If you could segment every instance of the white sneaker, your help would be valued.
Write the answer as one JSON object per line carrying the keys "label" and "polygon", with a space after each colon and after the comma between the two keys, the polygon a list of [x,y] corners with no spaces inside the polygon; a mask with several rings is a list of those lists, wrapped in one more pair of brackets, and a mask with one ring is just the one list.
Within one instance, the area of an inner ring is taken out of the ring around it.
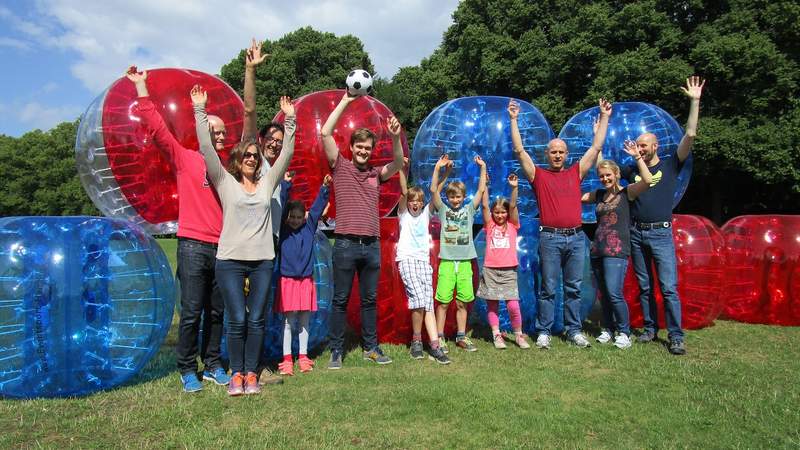
{"label": "white sneaker", "polygon": [[615,346],[620,349],[626,349],[630,347],[631,347],[632,343],[628,335],[624,334],[625,333],[620,333],[620,334],[616,336],[614,343]]}
{"label": "white sneaker", "polygon": [[597,342],[603,344],[609,343],[613,340],[613,336],[611,332],[607,329],[603,329],[600,334],[596,339]]}
{"label": "white sneaker", "polygon": [[582,348],[586,348],[590,347],[590,343],[586,337],[581,333],[577,333],[571,337],[571,340],[577,347]]}
{"label": "white sneaker", "polygon": [[540,334],[537,338],[536,342],[535,344],[537,348],[544,349],[549,349],[550,347],[550,342],[551,340],[549,335],[545,334]]}

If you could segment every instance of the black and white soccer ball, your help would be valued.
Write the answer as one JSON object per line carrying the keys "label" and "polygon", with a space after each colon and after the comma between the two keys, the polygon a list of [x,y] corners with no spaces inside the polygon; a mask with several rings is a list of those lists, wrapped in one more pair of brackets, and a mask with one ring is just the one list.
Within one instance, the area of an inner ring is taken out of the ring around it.
{"label": "black and white soccer ball", "polygon": [[360,69],[350,71],[346,79],[347,90],[350,95],[355,96],[367,95],[373,83],[373,78],[369,73]]}

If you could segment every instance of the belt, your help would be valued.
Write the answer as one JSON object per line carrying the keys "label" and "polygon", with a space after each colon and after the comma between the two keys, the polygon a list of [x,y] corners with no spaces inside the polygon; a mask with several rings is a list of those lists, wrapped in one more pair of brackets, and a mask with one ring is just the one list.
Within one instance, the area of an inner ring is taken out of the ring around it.
{"label": "belt", "polygon": [[177,237],[178,241],[186,241],[196,243],[202,245],[208,246],[214,248],[218,248],[218,244],[199,240],[186,237]]}
{"label": "belt", "polygon": [[378,237],[372,236],[357,235],[343,234],[334,234],[334,239],[342,239],[347,240],[352,242],[356,242],[364,245],[368,245],[378,241]]}
{"label": "belt", "polygon": [[546,232],[565,235],[572,235],[576,234],[582,230],[582,227],[564,228],[559,228],[543,226],[540,226],[539,229],[540,232]]}
{"label": "belt", "polygon": [[634,222],[633,225],[639,230],[647,230],[656,229],[669,228],[672,226],[671,222],[666,221],[664,222],[654,222],[650,223]]}

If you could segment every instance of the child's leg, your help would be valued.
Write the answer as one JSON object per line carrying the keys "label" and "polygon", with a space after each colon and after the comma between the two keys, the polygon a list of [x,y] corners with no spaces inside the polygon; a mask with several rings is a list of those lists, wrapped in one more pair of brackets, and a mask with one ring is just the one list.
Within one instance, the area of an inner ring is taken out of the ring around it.
{"label": "child's leg", "polygon": [[487,318],[492,331],[493,336],[500,334],[499,325],[498,309],[499,305],[499,301],[495,300],[486,300],[487,308]]}
{"label": "child's leg", "polygon": [[436,324],[438,335],[443,335],[444,331],[444,328],[446,320],[447,312],[449,304],[445,303],[440,303],[436,302]]}
{"label": "child's leg", "polygon": [[425,308],[417,308],[411,310],[412,326],[412,333],[413,331],[412,342],[421,341],[422,326],[425,314]]}
{"label": "child's leg", "polygon": [[299,341],[299,357],[305,357],[308,352],[308,348],[309,332],[308,328],[311,312],[309,311],[301,311],[296,313],[298,322],[299,334],[298,333]]}
{"label": "child's leg", "polygon": [[284,361],[292,361],[292,339],[293,323],[296,319],[297,312],[291,311],[293,312],[285,312],[284,327],[283,345],[283,349]]}
{"label": "child's leg", "polygon": [[438,272],[438,281],[435,298],[438,302],[436,304],[436,318],[438,335],[443,336],[447,313],[449,305],[452,300],[454,291],[456,286],[456,274],[454,261],[446,260],[441,260]]}
{"label": "child's leg", "polygon": [[468,312],[466,303],[459,300],[457,300],[457,313],[456,317],[457,327],[458,336],[465,335]]}
{"label": "child's leg", "polygon": [[522,320],[520,308],[518,300],[514,299],[506,302],[507,309],[510,317],[513,330],[517,334],[522,334]]}
{"label": "child's leg", "polygon": [[439,347],[438,331],[436,317],[432,309],[425,312],[424,317],[424,322],[426,330],[427,331],[430,343],[432,349],[435,349]]}

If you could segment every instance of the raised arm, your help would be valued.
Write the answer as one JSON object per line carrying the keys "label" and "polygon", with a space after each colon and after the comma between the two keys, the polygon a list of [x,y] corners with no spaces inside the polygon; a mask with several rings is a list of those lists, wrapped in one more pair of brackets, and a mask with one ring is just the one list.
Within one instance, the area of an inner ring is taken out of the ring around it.
{"label": "raised arm", "polygon": [[285,173],[293,156],[295,144],[296,120],[295,109],[290,97],[283,95],[280,99],[280,107],[285,116],[284,125],[285,129],[283,147],[281,152],[271,169],[267,173],[265,181],[274,188],[281,179],[283,179]]}
{"label": "raised arm", "polygon": [[628,140],[625,143],[624,149],[626,153],[632,156],[636,162],[640,178],[640,180],[628,185],[627,192],[629,200],[635,200],[638,196],[649,188],[652,181],[652,176],[650,171],[640,154],[637,147],[636,142]]}
{"label": "raised arm", "polygon": [[589,170],[597,164],[597,160],[605,141],[610,116],[612,112],[612,105],[604,99],[599,99],[599,108],[600,112],[599,121],[596,128],[591,146],[585,153],[580,160],[579,164],[580,179],[582,179],[588,174]]}
{"label": "raised arm", "polygon": [[514,154],[519,161],[524,173],[530,182],[532,183],[535,176],[536,167],[533,161],[524,149],[518,125],[519,106],[517,102],[511,99],[507,109],[509,114],[511,126],[511,134]]}
{"label": "raised arm", "polygon": [[317,224],[325,209],[328,203],[329,195],[329,186],[332,180],[331,174],[326,174],[317,196],[309,211],[308,219],[312,225],[312,226],[316,231]]}
{"label": "raised arm", "polygon": [[285,172],[284,177],[280,184],[281,188],[280,190],[279,201],[280,205],[283,205],[282,211],[284,216],[289,212],[285,206],[289,200],[290,192],[292,185],[292,180],[294,176],[294,170],[289,172]]}
{"label": "raised arm", "polygon": [[481,197],[482,214],[484,226],[487,224],[491,223],[492,219],[488,189],[485,189]]}
{"label": "raised arm", "polygon": [[677,157],[681,162],[686,160],[690,152],[696,135],[697,125],[699,118],[699,112],[700,100],[705,82],[706,81],[697,76],[693,76],[687,79],[687,88],[681,88],[686,95],[690,98],[690,108],[689,115],[686,126],[686,130],[677,150]]}
{"label": "raised arm", "polygon": [[407,196],[408,190],[406,172],[409,166],[409,162],[408,158],[403,158],[403,168],[399,171],[400,189],[400,197],[398,205],[398,214],[406,213],[407,209]]}
{"label": "raised arm", "polygon": [[473,197],[472,205],[474,209],[477,209],[481,202],[483,194],[486,190],[487,178],[487,171],[486,164],[479,155],[474,157],[474,162],[480,166],[480,176],[477,191],[474,198]]}
{"label": "raised arm", "polygon": [[350,103],[358,97],[351,96],[346,92],[337,106],[331,113],[320,131],[323,139],[323,145],[326,157],[329,163],[329,167],[333,168],[339,155],[339,149],[333,137],[333,132],[337,123],[343,112]]}
{"label": "raised arm", "polygon": [[517,174],[511,173],[508,177],[508,182],[511,187],[511,194],[509,202],[509,213],[508,220],[515,225],[519,226],[519,211],[517,207],[518,195],[518,184],[519,180]]}
{"label": "raised arm", "polygon": [[255,75],[256,67],[260,64],[264,62],[269,55],[261,53],[261,43],[256,41],[253,37],[249,50],[247,49],[245,57],[245,70],[243,100],[244,102],[244,113],[242,141],[256,138],[257,134],[257,117],[256,98]]}
{"label": "raised arm", "polygon": [[402,127],[398,120],[392,115],[387,121],[387,127],[392,138],[393,160],[392,162],[382,167],[380,174],[381,180],[384,181],[391,177],[395,172],[402,171],[404,161],[402,144],[401,139]]}
{"label": "raised arm", "polygon": [[[431,180],[430,190],[432,195],[431,202],[435,210],[438,210],[444,206],[440,196],[441,191],[453,167],[453,162],[449,158],[447,154],[443,154],[435,164]],[[442,167],[446,168],[444,176],[440,182],[439,178],[439,172]]]}
{"label": "raised arm", "polygon": [[211,182],[215,186],[219,186],[224,179],[226,172],[221,163],[218,155],[215,150],[211,140],[207,115],[205,108],[207,100],[207,92],[198,85],[194,85],[190,92],[191,99],[193,104],[196,123],[196,130],[200,151],[203,155],[206,165],[206,169]]}

